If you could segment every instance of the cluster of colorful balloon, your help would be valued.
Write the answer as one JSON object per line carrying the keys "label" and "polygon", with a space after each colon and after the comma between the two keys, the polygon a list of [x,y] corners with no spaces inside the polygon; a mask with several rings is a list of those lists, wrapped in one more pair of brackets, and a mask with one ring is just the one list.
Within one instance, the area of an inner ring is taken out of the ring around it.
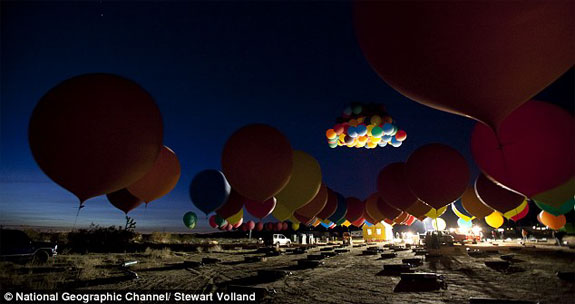
{"label": "cluster of colorful balloon", "polygon": [[372,149],[378,147],[384,147],[388,144],[398,148],[407,137],[406,131],[398,129],[395,121],[386,111],[384,105],[371,104],[353,103],[344,109],[342,116],[337,118],[336,123],[332,128],[326,131],[327,142],[332,149],[341,146]]}
{"label": "cluster of colorful balloon", "polygon": [[34,158],[40,167],[52,180],[78,197],[81,209],[87,199],[105,194],[112,205],[127,213],[145,202],[146,204],[167,194],[174,188],[180,178],[180,165],[178,159],[172,150],[162,145],[163,124],[160,112],[152,97],[135,82],[113,74],[85,74],[65,80],[47,92],[37,104],[30,119],[29,142]]}

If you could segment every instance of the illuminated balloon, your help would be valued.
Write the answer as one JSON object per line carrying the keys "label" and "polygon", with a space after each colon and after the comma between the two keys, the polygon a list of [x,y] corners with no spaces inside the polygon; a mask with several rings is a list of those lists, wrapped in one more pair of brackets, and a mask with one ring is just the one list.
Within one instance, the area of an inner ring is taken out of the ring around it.
{"label": "illuminated balloon", "polygon": [[471,229],[472,228],[473,224],[471,220],[464,220],[463,218],[459,218],[457,221],[458,227],[463,228]]}
{"label": "illuminated balloon", "polygon": [[347,211],[347,207],[345,197],[339,193],[335,193],[337,197],[337,208],[334,214],[328,218],[331,222],[336,222],[340,220],[345,217]]}
{"label": "illuminated balloon", "polygon": [[224,174],[234,189],[244,197],[257,201],[264,201],[275,195],[287,185],[292,174],[293,160],[293,150],[287,138],[275,128],[261,124],[251,124],[238,129],[227,141],[222,152],[222,166]]}
{"label": "illuminated balloon", "polygon": [[444,220],[441,218],[435,218],[432,222],[433,228],[440,231],[445,230],[447,225],[446,224],[445,220]]}
{"label": "illuminated balloon", "polygon": [[35,107],[30,119],[28,133],[30,148],[34,158],[42,171],[56,183],[77,196],[81,203],[90,198],[122,189],[134,183],[144,176],[152,167],[162,146],[162,135],[163,131],[161,114],[153,99],[144,89],[134,82],[116,75],[99,73],[76,76],[60,83],[45,94]]}
{"label": "illuminated balloon", "polygon": [[514,221],[518,221],[526,216],[529,212],[529,204],[526,204],[524,209],[521,212],[514,216],[510,217],[510,219]]}
{"label": "illuminated balloon", "polygon": [[403,141],[407,138],[407,135],[405,131],[404,130],[400,130],[395,134],[395,137],[398,141],[402,142]]}
{"label": "illuminated balloon", "polygon": [[236,191],[232,190],[228,199],[228,201],[219,208],[215,212],[225,219],[227,219],[237,214],[238,212],[243,211],[244,203],[246,199],[238,193]]}
{"label": "illuminated balloon", "polygon": [[507,219],[512,219],[512,218],[517,216],[522,213],[524,209],[528,208],[528,203],[526,199],[518,206],[518,207],[504,213],[503,216]]}
{"label": "illuminated balloon", "polygon": [[491,227],[496,229],[502,226],[504,222],[504,219],[501,213],[497,211],[495,211],[486,217],[485,218],[485,222]]}
{"label": "illuminated balloon", "polygon": [[405,169],[408,185],[415,195],[421,200],[427,204],[437,209],[447,205],[458,199],[463,193],[469,183],[470,175],[470,170],[464,157],[457,150],[445,145],[436,143],[422,146],[413,152],[409,157],[406,163]]}
{"label": "illuminated balloon", "polygon": [[502,213],[505,213],[519,207],[525,199],[525,197],[519,194],[506,189],[487,178],[484,174],[480,174],[476,180],[474,185],[477,196],[483,203],[493,209]]}
{"label": "illuminated balloon", "polygon": [[310,155],[302,151],[297,150],[293,152],[293,168],[289,182],[276,196],[278,203],[293,211],[309,203],[318,193],[320,189],[322,180],[322,175],[320,166],[316,159]]}
{"label": "illuminated balloon", "polygon": [[194,229],[195,228],[197,224],[197,219],[198,221],[196,214],[193,212],[188,212],[184,214],[183,219],[184,225],[190,229]]}
{"label": "illuminated balloon", "polygon": [[254,221],[251,220],[247,222],[246,225],[248,230],[252,230],[254,229],[256,225]]}
{"label": "illuminated balloon", "polygon": [[263,202],[259,202],[251,200],[246,200],[245,203],[245,207],[248,212],[249,213],[257,218],[262,219],[271,214],[274,209],[276,205],[276,201],[275,197],[273,197]]}
{"label": "illuminated balloon", "polygon": [[337,134],[335,130],[333,129],[328,129],[326,132],[326,137],[329,139],[333,139],[337,137]]}
{"label": "illuminated balloon", "polygon": [[565,226],[566,222],[566,217],[563,215],[555,216],[545,211],[541,211],[541,212],[538,216],[538,218],[541,222],[544,225],[553,230],[558,230]]}
{"label": "illuminated balloon", "polygon": [[322,184],[317,194],[309,203],[298,209],[295,212],[306,217],[311,218],[315,216],[323,210],[327,203],[328,197],[328,190],[325,184]]}
{"label": "illuminated balloon", "polygon": [[546,87],[572,66],[574,57],[572,13],[575,9],[573,1],[523,1],[517,2],[497,1],[486,3],[470,1],[354,1],[354,20],[356,35],[364,55],[383,80],[407,97],[432,108],[474,118],[483,122],[495,129],[513,110]]}
{"label": "illuminated balloon", "polygon": [[431,210],[424,215],[430,218],[435,219],[442,215],[446,212],[447,208],[447,206],[445,206],[438,209],[432,208],[431,209]]}
{"label": "illuminated balloon", "polygon": [[474,219],[475,217],[467,212],[463,206],[460,199],[451,204],[451,209],[456,216],[465,221],[470,221]]}
{"label": "illuminated balloon", "polygon": [[346,199],[347,211],[345,217],[345,219],[351,223],[356,221],[362,218],[365,208],[364,203],[360,200],[354,197],[350,197]]}
{"label": "illuminated balloon", "polygon": [[220,207],[225,203],[226,203],[230,195],[231,188],[222,172],[215,170],[205,170],[198,173],[193,179],[190,185],[189,191],[190,193],[190,197],[195,206],[207,215],[209,213]]}
{"label": "illuminated balloon", "polygon": [[491,214],[494,210],[484,204],[477,196],[474,187],[468,187],[463,194],[461,198],[461,202],[463,207],[467,212],[467,213],[476,217],[477,218],[483,218]]}
{"label": "illuminated balloon", "polygon": [[379,172],[377,180],[377,188],[380,196],[389,204],[396,208],[404,211],[415,204],[418,200],[416,196],[412,193],[407,184],[405,168],[405,163],[401,162],[397,162],[388,165]]}
{"label": "illuminated balloon", "polygon": [[571,198],[558,207],[557,208],[538,201],[534,200],[535,204],[541,209],[553,215],[557,216],[568,213],[568,212],[572,211],[575,204],[575,199]]}
{"label": "illuminated balloon", "polygon": [[137,207],[144,202],[138,198],[134,196],[126,189],[122,189],[108,194],[106,196],[108,200],[112,205],[121,210],[126,214]]}
{"label": "illuminated balloon", "polygon": [[[528,197],[533,197],[554,189],[559,188],[573,178],[575,165],[575,135],[574,118],[570,113],[553,104],[537,101],[529,101],[508,116],[500,125],[497,135],[489,128],[481,124],[476,124],[471,137],[471,151],[476,163],[483,172],[495,181]],[[533,144],[533,138],[544,140],[544,144]],[[573,188],[565,187],[573,193]]]}

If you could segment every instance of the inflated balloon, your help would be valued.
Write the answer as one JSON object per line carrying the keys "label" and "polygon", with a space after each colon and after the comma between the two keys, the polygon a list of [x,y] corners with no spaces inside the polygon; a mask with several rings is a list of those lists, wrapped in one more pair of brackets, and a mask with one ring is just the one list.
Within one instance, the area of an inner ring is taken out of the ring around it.
{"label": "inflated balloon", "polygon": [[312,225],[314,227],[316,227],[321,224],[321,220],[317,219]]}
{"label": "inflated balloon", "polygon": [[254,221],[252,220],[251,220],[247,222],[246,225],[248,230],[252,230],[254,229],[256,225]]}
{"label": "inflated balloon", "polygon": [[315,216],[323,210],[327,203],[328,197],[328,190],[324,183],[322,184],[318,192],[314,198],[307,204],[294,211],[301,215],[309,218],[313,218]]}
{"label": "inflated balloon", "polygon": [[354,197],[350,197],[346,199],[347,211],[345,218],[345,219],[351,223],[356,221],[362,218],[365,208],[365,207],[364,203],[360,200]]}
{"label": "inflated balloon", "polygon": [[431,209],[431,210],[426,213],[425,216],[430,218],[435,219],[439,217],[445,213],[447,209],[447,206],[445,206],[438,209],[432,208]]}
{"label": "inflated balloon", "polygon": [[292,211],[288,208],[282,204],[278,202],[276,205],[276,206],[272,212],[273,217],[280,221],[284,221],[289,219],[292,215]]}
{"label": "inflated balloon", "polygon": [[524,196],[506,189],[492,181],[483,174],[480,174],[476,180],[474,185],[477,196],[483,203],[493,209],[502,213],[505,213],[519,207],[525,200]]}
{"label": "inflated balloon", "polygon": [[[537,101],[529,101],[508,116],[501,124],[496,135],[492,130],[481,124],[476,124],[471,137],[471,149],[473,157],[481,170],[491,178],[503,185],[528,197],[533,197],[562,186],[573,178],[575,165],[574,119],[572,115],[558,106],[548,103]],[[533,138],[544,140],[544,144],[533,144]],[[575,191],[571,188],[567,190]]]}
{"label": "inflated balloon", "polygon": [[245,207],[248,212],[249,213],[257,218],[262,219],[271,214],[274,209],[276,205],[276,201],[275,196],[263,202],[259,202],[247,199],[246,199],[245,203]]}
{"label": "inflated balloon", "polygon": [[440,231],[445,230],[447,225],[446,224],[445,220],[441,218],[435,218],[432,222],[433,228]]}
{"label": "inflated balloon", "polygon": [[355,226],[356,227],[360,227],[364,224],[365,220],[366,219],[362,217],[356,221],[352,222],[351,221],[351,225]]}
{"label": "inflated balloon", "polygon": [[457,221],[458,226],[461,228],[466,228],[468,229],[472,228],[473,224],[471,220],[464,220],[463,218],[459,218]]}
{"label": "inflated balloon", "polygon": [[377,209],[378,207],[380,213],[386,218],[392,220],[397,217],[403,212],[393,207],[387,203],[387,202],[380,198],[377,202]]}
{"label": "inflated balloon", "polygon": [[193,212],[188,212],[184,214],[183,219],[184,225],[190,229],[194,229],[195,228],[197,224],[197,219],[198,221],[196,214]]}
{"label": "inflated balloon", "polygon": [[410,215],[408,219],[404,222],[404,225],[410,226],[418,219],[412,215]]}
{"label": "inflated balloon", "polygon": [[534,200],[535,204],[541,209],[553,215],[557,216],[568,213],[568,212],[572,211],[575,204],[575,199],[571,199],[565,202],[561,206],[557,207],[557,208],[538,201]]}
{"label": "inflated balloon", "polygon": [[119,190],[129,186],[144,176],[152,167],[162,146],[162,137],[163,131],[161,114],[153,99],[146,91],[133,81],[111,74],[85,74],[68,79],[54,87],[43,96],[36,106],[31,116],[28,133],[30,147],[34,158],[43,172],[55,182],[78,197],[81,203],[89,198]]}
{"label": "inflated balloon", "polygon": [[320,166],[316,159],[310,155],[302,151],[297,150],[293,152],[293,168],[291,172],[291,178],[285,187],[275,196],[280,204],[293,211],[309,203],[318,193],[320,189],[322,181],[322,175]]}
{"label": "inflated balloon", "polygon": [[463,206],[460,200],[457,201],[451,204],[452,211],[461,219],[465,221],[470,221],[474,219],[475,217],[467,212],[463,207]]}
{"label": "inflated balloon", "polygon": [[302,215],[301,215],[296,212],[296,213],[293,214],[293,217],[298,221],[304,224],[305,225],[310,225],[316,219],[312,217],[313,218],[306,217]]}
{"label": "inflated balloon", "polygon": [[213,228],[218,228],[218,224],[216,222],[216,215],[213,215],[209,217],[209,225]]}
{"label": "inflated balloon", "polygon": [[401,162],[396,162],[388,165],[379,172],[377,180],[377,188],[380,195],[386,202],[396,208],[404,211],[416,203],[418,199],[412,192],[407,184],[407,181],[405,169],[405,163]]}
{"label": "inflated balloon", "polygon": [[329,217],[328,219],[333,222],[336,222],[344,218],[347,212],[347,208],[346,201],[344,196],[338,193],[335,193],[337,197],[337,208],[334,214]]}
{"label": "inflated balloon", "polygon": [[232,225],[234,229],[238,229],[243,223],[243,218],[240,218],[239,220],[232,224]]}
{"label": "inflated balloon", "polygon": [[126,189],[122,189],[108,194],[106,196],[108,200],[112,205],[121,210],[126,214],[137,207],[144,202],[138,198],[134,196]]}
{"label": "inflated balloon", "polygon": [[231,216],[226,218],[226,221],[231,224],[235,227],[238,222],[244,222],[242,221],[244,214],[243,209],[240,209],[237,213]]}
{"label": "inflated balloon", "polygon": [[325,228],[328,228],[334,224],[333,222],[329,221],[325,222],[321,222],[320,224]]}
{"label": "inflated balloon", "polygon": [[222,152],[222,165],[223,171],[233,188],[245,197],[257,201],[264,201],[274,196],[287,185],[292,172],[293,156],[292,148],[287,138],[275,128],[261,124],[252,124],[243,127],[236,131],[227,141]]}
{"label": "inflated balloon", "polygon": [[217,224],[218,227],[222,227],[226,225],[227,224],[229,223],[225,220],[225,219],[220,216],[216,214],[214,219],[216,224]]}
{"label": "inflated balloon", "polygon": [[354,1],[354,21],[357,38],[366,58],[384,81],[407,97],[432,108],[474,118],[485,123],[495,129],[506,116],[528,99],[546,87],[572,66],[574,50],[571,42],[573,33],[572,13],[575,9],[573,1],[544,1],[514,2],[498,1],[486,3],[463,1],[428,2],[414,1]]}
{"label": "inflated balloon", "polygon": [[510,219],[514,221],[518,221],[528,215],[529,211],[529,204],[526,204],[524,209],[521,212],[514,216],[510,217]]}
{"label": "inflated balloon", "polygon": [[487,206],[478,198],[476,193],[474,187],[471,186],[466,189],[461,198],[461,202],[463,207],[467,212],[467,213],[476,217],[477,218],[483,218],[490,215],[494,210]]}
{"label": "inflated balloon", "polygon": [[575,196],[575,178],[571,178],[569,181],[557,187],[547,191],[539,194],[532,197],[532,199],[550,206],[557,208],[559,208]]}
{"label": "inflated balloon", "polygon": [[283,222],[282,225],[282,230],[284,230],[284,231],[289,229],[288,223],[287,222]]}
{"label": "inflated balloon", "polygon": [[246,199],[234,190],[232,190],[226,202],[220,207],[215,211],[216,213],[226,219],[227,219],[235,215],[242,210],[244,203]]}
{"label": "inflated balloon", "polygon": [[400,215],[393,219],[393,223],[394,222],[398,224],[402,224],[407,220],[410,215],[409,214],[405,212],[401,212]]}
{"label": "inflated balloon", "polygon": [[392,226],[396,225],[395,224],[392,220],[385,218],[387,219],[385,219],[382,221]]}
{"label": "inflated balloon", "polygon": [[233,225],[228,223],[227,225],[226,223],[225,229],[226,231],[230,231],[234,228]]}
{"label": "inflated balloon", "polygon": [[148,203],[161,197],[167,194],[174,189],[180,177],[181,172],[180,163],[176,155],[170,148],[163,146],[160,151],[151,169],[141,178],[133,184],[126,188],[128,191],[145,202]]}
{"label": "inflated balloon", "polygon": [[446,145],[436,143],[422,146],[413,152],[409,157],[406,163],[405,168],[407,183],[414,194],[421,200],[427,204],[437,209],[447,205],[458,199],[463,193],[469,184],[470,172],[468,165],[464,157],[456,150]]}
{"label": "inflated balloon", "polygon": [[193,179],[190,185],[189,191],[190,193],[190,197],[195,206],[207,215],[209,213],[221,207],[225,203],[226,203],[230,195],[231,187],[223,173],[217,170],[205,170],[198,173]]}
{"label": "inflated balloon", "polygon": [[410,214],[416,217],[416,218],[425,217],[425,214],[430,211],[433,208],[419,200],[417,200],[414,204],[404,210],[405,211]]}
{"label": "inflated balloon", "polygon": [[504,221],[504,219],[501,213],[497,211],[495,211],[486,217],[485,218],[485,222],[491,227],[496,229],[503,225]]}
{"label": "inflated balloon", "polygon": [[518,206],[518,207],[504,213],[503,212],[503,216],[507,219],[511,219],[516,216],[522,213],[525,208],[528,208],[528,203],[526,199]]}
{"label": "inflated balloon", "polygon": [[378,193],[373,193],[375,194],[370,195],[366,201],[365,205],[366,213],[366,218],[370,218],[369,222],[373,224],[376,224],[382,221],[385,217],[381,212],[378,206],[378,202],[383,199],[380,198]]}
{"label": "inflated balloon", "polygon": [[561,229],[566,223],[566,217],[563,215],[555,216],[545,211],[541,211],[541,212],[538,216],[538,217],[542,224],[546,226],[550,229],[557,230]]}
{"label": "inflated balloon", "polygon": [[292,230],[296,231],[299,230],[300,226],[300,224],[298,223],[292,223],[291,226]]}
{"label": "inflated balloon", "polygon": [[264,223],[260,221],[261,222],[258,222],[255,226],[255,231],[262,231],[264,227]]}

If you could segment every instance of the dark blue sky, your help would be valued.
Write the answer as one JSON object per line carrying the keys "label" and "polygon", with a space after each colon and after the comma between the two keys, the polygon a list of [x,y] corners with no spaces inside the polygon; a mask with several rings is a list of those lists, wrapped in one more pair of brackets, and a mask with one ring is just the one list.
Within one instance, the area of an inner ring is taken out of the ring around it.
{"label": "dark blue sky", "polygon": [[[27,129],[29,117],[36,103],[45,92],[61,81],[75,75],[93,72],[115,73],[136,81],[151,93],[160,107],[164,120],[164,143],[176,152],[182,165],[182,176],[176,189],[169,195],[131,213],[142,230],[184,230],[180,217],[189,210],[199,213],[188,198],[187,187],[195,173],[208,168],[220,169],[220,154],[227,137],[237,128],[248,123],[261,122],[275,126],[287,135],[294,148],[306,151],[319,159],[327,185],[347,196],[366,197],[375,190],[375,181],[378,171],[390,162],[404,161],[413,150],[427,142],[440,142],[451,145],[463,153],[476,173],[469,151],[469,137],[474,121],[428,108],[405,98],[381,81],[365,60],[355,40],[349,2],[254,2],[248,3],[226,2],[143,2],[127,1],[39,2],[1,1],[1,49],[0,224],[70,227],[73,223],[77,206],[75,197],[49,180],[33,161],[27,142]],[[399,148],[388,147],[371,150],[328,147],[324,135],[346,104],[353,101],[382,103],[408,134],[408,140]],[[78,219],[81,227],[93,222],[102,225],[123,224],[123,213],[110,205],[103,197],[88,200]],[[572,72],[543,97],[557,98],[572,110]],[[201,217],[199,231],[206,228],[206,221]]]}

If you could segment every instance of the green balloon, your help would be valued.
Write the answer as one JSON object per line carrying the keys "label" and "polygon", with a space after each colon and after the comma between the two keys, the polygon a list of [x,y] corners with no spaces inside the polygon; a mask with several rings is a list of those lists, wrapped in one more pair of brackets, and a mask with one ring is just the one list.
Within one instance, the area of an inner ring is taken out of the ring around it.
{"label": "green balloon", "polygon": [[383,129],[381,127],[377,126],[373,127],[371,132],[372,136],[377,137],[381,137],[383,134]]}
{"label": "green balloon", "polygon": [[193,212],[187,212],[183,217],[183,221],[185,225],[186,226],[190,229],[194,229],[197,223],[197,215]]}
{"label": "green balloon", "polygon": [[221,227],[227,224],[227,221],[223,218],[220,216],[216,214],[215,219],[215,221],[219,228],[220,227]]}
{"label": "green balloon", "polygon": [[533,200],[538,207],[543,210],[555,216],[558,216],[567,213],[573,209],[575,205],[575,199],[570,199],[559,207],[557,208],[535,200]]}

